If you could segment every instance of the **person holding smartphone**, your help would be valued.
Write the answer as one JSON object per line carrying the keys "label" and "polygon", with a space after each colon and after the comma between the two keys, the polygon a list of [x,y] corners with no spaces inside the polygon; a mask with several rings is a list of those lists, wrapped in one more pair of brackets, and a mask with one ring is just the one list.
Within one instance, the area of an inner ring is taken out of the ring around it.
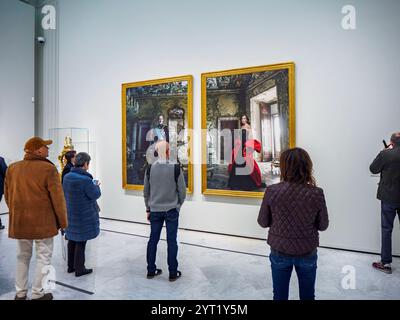
{"label": "person holding smartphone", "polygon": [[380,173],[380,180],[377,194],[377,198],[381,201],[381,261],[373,262],[372,267],[385,273],[391,274],[392,270],[391,266],[392,260],[392,234],[393,226],[396,215],[400,218],[400,131],[392,134],[390,143],[388,146],[384,140],[385,149],[380,152],[370,166],[371,173],[376,174]]}
{"label": "person holding smartphone", "polygon": [[98,179],[94,181],[92,175],[88,172],[91,159],[88,153],[83,152],[76,154],[75,161],[75,165],[68,174],[65,175],[63,182],[64,193],[67,206],[68,223],[68,227],[65,231],[68,242],[68,273],[75,273],[76,278],[93,272],[93,269],[89,269],[85,267],[85,250],[87,241],[95,238],[100,234],[99,209],[97,202],[101,195]]}

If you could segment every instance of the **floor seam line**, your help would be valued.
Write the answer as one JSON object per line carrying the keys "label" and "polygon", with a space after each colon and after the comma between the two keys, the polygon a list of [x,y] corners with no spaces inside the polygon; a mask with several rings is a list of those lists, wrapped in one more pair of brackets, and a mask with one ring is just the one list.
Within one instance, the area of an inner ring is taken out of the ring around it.
{"label": "floor seam line", "polygon": [[[191,246],[199,247],[208,249],[221,251],[235,253],[247,255],[262,257],[268,257],[268,255],[257,254],[253,253],[249,253],[241,251],[238,251],[220,248],[213,247],[196,244],[185,242],[178,242],[181,244]],[[113,230],[105,229],[100,229],[103,231],[109,232],[126,235],[135,236],[148,239],[150,237],[141,235],[130,233],[117,231]],[[166,239],[159,239],[162,241],[166,241]]]}

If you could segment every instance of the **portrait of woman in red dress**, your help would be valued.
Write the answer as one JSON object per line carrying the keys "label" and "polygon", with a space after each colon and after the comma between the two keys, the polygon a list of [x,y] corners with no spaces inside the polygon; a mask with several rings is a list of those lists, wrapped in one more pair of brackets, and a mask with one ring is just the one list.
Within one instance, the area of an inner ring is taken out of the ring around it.
{"label": "portrait of woman in red dress", "polygon": [[265,183],[262,183],[262,178],[260,169],[253,156],[253,151],[260,153],[261,151],[261,144],[258,140],[254,139],[248,116],[245,114],[240,117],[241,124],[240,135],[235,138],[232,154],[231,162],[228,167],[229,176],[228,185],[231,190],[241,190],[250,191],[265,187]]}

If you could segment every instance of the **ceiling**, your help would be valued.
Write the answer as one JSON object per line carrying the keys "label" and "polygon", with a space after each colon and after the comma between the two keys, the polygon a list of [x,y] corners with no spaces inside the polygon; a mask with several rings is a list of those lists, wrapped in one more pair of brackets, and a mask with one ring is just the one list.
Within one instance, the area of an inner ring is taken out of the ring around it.
{"label": "ceiling", "polygon": [[17,0],[23,2],[27,4],[31,5],[35,7],[38,7],[42,5],[45,1],[46,0]]}

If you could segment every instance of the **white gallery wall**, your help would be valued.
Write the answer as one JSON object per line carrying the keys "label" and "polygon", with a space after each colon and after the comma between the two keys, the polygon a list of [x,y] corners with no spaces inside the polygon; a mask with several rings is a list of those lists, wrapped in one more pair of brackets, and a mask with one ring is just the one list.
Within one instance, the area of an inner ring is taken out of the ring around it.
{"label": "white gallery wall", "polygon": [[[0,3],[0,156],[4,157],[8,164],[17,160],[21,160],[24,154],[23,147],[26,140],[34,134],[34,104],[32,100],[34,92],[34,7],[21,2],[13,0],[1,0]],[[4,199],[0,204],[0,213],[7,211]]]}
{"label": "white gallery wall", "polygon": [[[400,1],[363,0],[355,1],[296,1],[250,0],[246,1],[216,0],[191,1],[179,0],[164,1],[102,0],[59,0],[57,16],[59,31],[59,127],[87,127],[96,146],[96,176],[102,183],[101,213],[103,217],[140,222],[146,222],[145,206],[140,192],[122,190],[122,146],[121,83],[189,74],[194,75],[194,130],[201,130],[201,73],[206,72],[292,61],[296,63],[296,144],[308,150],[315,164],[315,173],[318,183],[325,191],[331,222],[329,229],[321,234],[321,244],[325,246],[379,252],[380,248],[380,204],[375,198],[378,179],[369,173],[369,165],[382,147],[382,138],[388,139],[392,132],[400,130],[400,92],[399,87],[400,61],[399,57]],[[253,237],[264,238],[266,232],[258,226],[256,221],[261,200],[224,197],[206,197],[201,194],[201,167],[197,164],[194,168],[194,192],[182,208],[180,226],[185,228]],[[345,4],[352,4],[356,9],[356,30],[344,30],[341,25],[342,16],[341,9]],[[397,221],[394,239],[394,252],[400,255],[400,233]],[[201,142],[198,134],[194,141],[194,156],[198,163],[200,159]]]}

